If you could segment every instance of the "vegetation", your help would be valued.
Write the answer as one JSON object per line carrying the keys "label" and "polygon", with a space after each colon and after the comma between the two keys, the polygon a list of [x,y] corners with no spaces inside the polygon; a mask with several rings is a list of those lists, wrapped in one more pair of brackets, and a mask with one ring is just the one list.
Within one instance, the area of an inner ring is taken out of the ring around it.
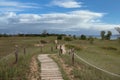
{"label": "vegetation", "polygon": [[77,39],[76,35],[73,35],[73,39]]}
{"label": "vegetation", "polygon": [[112,36],[112,32],[110,31],[109,30],[105,36],[105,31],[101,31],[101,36],[102,40],[106,40],[104,39],[109,40],[110,40],[111,36]]}
{"label": "vegetation", "polygon": [[53,59],[57,61],[57,62],[64,71],[63,73],[67,75],[69,78],[69,80],[119,80],[119,78],[114,77],[105,73],[90,66],[81,61],[77,58],[75,59],[75,63],[73,67],[71,60],[71,56],[66,54],[67,55],[62,55],[60,58],[57,54],[57,59],[54,55],[53,57],[55,57]]}
{"label": "vegetation", "polygon": [[[50,53],[49,54],[56,52],[55,50],[52,52],[51,53],[51,48],[49,47],[53,46],[52,41],[55,40],[55,37],[46,37],[48,38],[40,37],[1,37],[0,40],[0,80],[28,80],[27,76],[29,75],[30,71],[30,64],[32,57],[36,55],[35,59],[36,58],[37,60],[37,55],[40,54],[41,54],[40,49],[41,48],[34,45],[39,43],[38,42],[41,40],[49,41],[49,43],[45,44],[44,48],[43,46],[43,50],[42,54],[46,53]],[[16,64],[14,63],[15,61],[14,49],[16,44],[18,45],[18,60]],[[24,47],[26,47],[26,54],[24,54]]]}
{"label": "vegetation", "polygon": [[77,45],[69,44],[64,45],[69,49],[72,49],[73,48],[78,51],[82,50],[81,46]]}
{"label": "vegetation", "polygon": [[101,39],[104,40],[105,38],[105,31],[101,31]]}
{"label": "vegetation", "polygon": [[106,40],[110,40],[111,36],[112,36],[112,32],[110,31],[109,30],[106,36]]}
{"label": "vegetation", "polygon": [[[120,57],[119,59],[120,55],[120,46],[117,42],[117,40],[112,40],[110,41],[106,40],[102,41],[95,39],[94,40],[94,45],[89,44],[89,41],[87,40],[76,40],[69,42],[63,42],[66,43],[67,50],[68,49],[74,48],[75,49],[75,53],[79,56],[81,57],[88,62],[100,68],[116,74],[120,74],[120,70],[119,72],[120,66],[120,61],[119,63]],[[76,57],[75,58],[75,64],[73,67],[72,63],[71,56],[67,54],[66,55],[62,55],[60,58],[57,54],[57,58],[54,59],[58,59],[56,60],[60,61],[62,62],[58,64],[62,66],[61,67],[67,75],[68,77],[69,75],[70,79],[75,80],[119,80],[120,78],[115,76],[113,76],[104,72],[93,67],[87,64]],[[64,66],[65,64],[66,68],[62,67]],[[63,64],[64,62],[64,65]]]}
{"label": "vegetation", "polygon": [[67,41],[72,41],[73,39],[71,38],[73,37],[68,36],[64,37],[64,40]]}
{"label": "vegetation", "polygon": [[48,41],[44,40],[40,40],[41,43],[44,44],[48,43]]}
{"label": "vegetation", "polygon": [[119,34],[118,39],[120,44],[120,27],[117,27],[115,28],[116,30]]}
{"label": "vegetation", "polygon": [[53,36],[61,36],[59,35],[63,36],[67,36],[64,34],[59,34],[49,33],[45,33],[45,32],[41,34],[24,34],[20,33],[16,34],[9,34],[3,33],[5,34],[0,34],[0,37],[43,37],[48,36],[46,37]]}
{"label": "vegetation", "polygon": [[[71,55],[66,54],[64,55],[59,56],[58,54],[56,55],[59,51],[55,49],[54,41],[54,39],[55,41],[57,36],[38,37],[21,37],[14,36],[10,37],[0,37],[0,80],[11,80],[9,79],[18,80],[28,80],[27,76],[29,75],[30,71],[30,67],[29,67],[31,60],[34,55],[36,59],[38,54],[41,54],[41,51],[39,46],[35,46],[40,43],[38,42],[44,43],[42,54],[46,53],[49,54],[55,54],[53,57],[52,55],[53,58],[58,64],[63,74],[64,79],[67,80],[73,79],[74,80],[120,80],[120,78],[118,77],[113,76],[97,69],[87,64],[76,57],[75,58],[75,62],[74,67],[72,64]],[[65,44],[65,45],[67,48],[68,49],[74,48],[77,55],[81,57],[88,62],[98,67],[108,71],[116,74],[120,74],[120,46],[117,41],[118,40],[106,40],[102,41],[98,39],[94,39],[93,37],[89,37],[88,40],[79,40],[77,39],[73,40],[73,37],[70,37],[71,41],[61,40],[59,40],[59,44]],[[16,43],[18,46],[18,62],[15,64],[14,65],[15,59],[14,50]],[[26,54],[24,54],[24,48],[26,48]],[[52,46],[52,50],[51,52],[51,48]],[[94,45],[90,45],[93,44],[94,42]]]}
{"label": "vegetation", "polygon": [[91,35],[88,39],[90,42],[90,44],[93,44],[94,40],[94,39]]}
{"label": "vegetation", "polygon": [[80,37],[81,40],[86,40],[86,36],[82,34]]}
{"label": "vegetation", "polygon": [[62,40],[63,38],[63,36],[62,35],[58,35],[57,38],[57,40]]}

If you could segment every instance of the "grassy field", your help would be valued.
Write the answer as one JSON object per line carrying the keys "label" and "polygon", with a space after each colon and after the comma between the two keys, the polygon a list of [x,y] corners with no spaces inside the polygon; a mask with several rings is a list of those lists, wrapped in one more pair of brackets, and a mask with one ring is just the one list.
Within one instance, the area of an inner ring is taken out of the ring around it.
{"label": "grassy field", "polygon": [[[43,55],[44,53],[51,54],[55,54],[55,55],[51,57],[57,62],[63,74],[64,79],[67,80],[108,80],[120,80],[120,78],[112,76],[108,74],[94,68],[75,57],[75,65],[73,66],[71,62],[71,56],[67,54],[60,57],[57,55],[58,51],[57,50],[51,51],[51,47],[54,47],[54,43],[53,43],[56,38],[57,37],[1,37],[0,40],[0,80],[28,80],[27,76],[30,71],[30,67],[29,67],[32,57],[36,55],[36,59],[37,57],[37,55],[42,53]],[[75,53],[81,57],[85,60],[94,65],[98,67],[113,73],[119,74],[120,76],[120,43],[117,43],[119,42],[115,40],[111,41],[105,40],[104,41],[95,39],[93,44],[89,43],[91,42],[87,40],[80,40],[66,41],[62,40],[58,42],[61,44],[66,44],[68,49],[69,48],[71,47],[75,48]],[[15,60],[14,50],[16,43],[19,47],[19,57],[18,62],[17,64],[13,64]],[[40,43],[39,42],[40,40],[44,40],[48,42],[43,48],[43,52],[41,52],[40,47],[37,47],[33,45]],[[25,47],[26,49],[26,54],[23,53],[23,48]]]}
{"label": "grassy field", "polygon": [[[92,45],[89,41],[85,40],[73,40],[75,41],[65,42],[68,48],[72,47],[76,49],[75,52],[77,55],[81,57],[88,62],[100,68],[116,74],[120,75],[120,43],[117,43],[119,42],[115,40],[111,41],[105,40],[104,41],[100,40],[95,40],[93,44]],[[53,57],[57,62],[58,63],[60,64],[61,58],[64,62],[64,63],[61,62],[61,64],[64,64],[68,67],[65,68],[62,69],[64,69],[64,73],[68,72],[71,73],[66,75],[70,76],[74,76],[75,77],[70,77],[71,80],[120,80],[120,77],[113,76],[102,71],[92,67],[79,59],[76,56],[75,59],[75,63],[74,68],[71,61],[71,56],[67,55],[62,55],[60,58],[58,55],[55,57]],[[64,67],[62,65],[60,66]],[[68,70],[67,70],[66,68],[68,68]],[[70,68],[71,71],[69,71]]]}
{"label": "grassy field", "polygon": [[80,51],[76,51],[77,54],[84,59],[93,64],[99,67],[114,73],[120,74],[120,43],[119,45],[118,41],[107,41],[95,40],[94,44],[89,44],[89,42],[85,41],[79,41],[73,42],[74,45],[79,46],[80,46],[81,50]]}
{"label": "grassy field", "polygon": [[[50,54],[54,52],[51,52],[51,46],[53,46],[53,43],[54,37],[46,37],[48,38],[40,37],[1,37],[0,40],[0,80],[27,80],[27,74],[30,72],[29,69],[30,71],[29,67],[32,57],[39,54],[49,53]],[[43,52],[42,53],[40,47],[37,47],[33,45],[40,43],[38,42],[41,40],[45,40],[49,42],[50,43],[45,44],[43,48]],[[16,44],[17,46],[18,44],[18,56],[19,54],[18,63],[16,64],[14,64],[15,60],[14,49]],[[24,46],[26,49],[26,54],[24,54],[23,50]]]}

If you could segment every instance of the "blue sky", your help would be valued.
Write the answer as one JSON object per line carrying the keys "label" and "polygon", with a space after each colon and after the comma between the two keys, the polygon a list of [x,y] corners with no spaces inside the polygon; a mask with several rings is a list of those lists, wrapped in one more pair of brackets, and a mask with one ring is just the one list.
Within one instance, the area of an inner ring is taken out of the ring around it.
{"label": "blue sky", "polygon": [[120,13],[119,6],[120,0],[0,0],[0,33],[39,33],[43,31],[44,30],[46,30],[51,33],[60,33],[79,34],[87,34],[91,35],[95,34],[99,34],[101,30],[109,31],[107,30],[109,30],[113,32],[113,34],[117,34],[117,33],[114,28],[120,26]]}

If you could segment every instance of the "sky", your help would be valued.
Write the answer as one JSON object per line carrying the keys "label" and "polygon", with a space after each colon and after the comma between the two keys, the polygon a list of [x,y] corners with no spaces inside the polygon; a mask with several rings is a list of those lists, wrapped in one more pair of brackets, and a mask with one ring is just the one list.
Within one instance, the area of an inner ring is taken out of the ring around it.
{"label": "sky", "polygon": [[0,33],[8,33],[12,34],[19,33],[40,33],[45,30],[46,30],[50,33],[56,33],[73,34],[78,35],[82,34],[91,35],[99,35],[101,30],[108,31],[112,31],[113,34],[118,34],[116,30],[114,28],[120,26],[120,4],[119,6],[120,0],[0,0]]}

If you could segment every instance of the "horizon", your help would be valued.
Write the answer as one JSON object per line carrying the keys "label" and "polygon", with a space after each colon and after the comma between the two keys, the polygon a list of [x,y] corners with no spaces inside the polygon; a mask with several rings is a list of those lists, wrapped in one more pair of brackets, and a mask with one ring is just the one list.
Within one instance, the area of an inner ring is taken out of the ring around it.
{"label": "horizon", "polygon": [[120,12],[118,8],[120,7],[119,2],[120,4],[120,1],[115,1],[113,0],[109,1],[99,0],[101,1],[91,0],[93,1],[85,0],[86,1],[80,0],[60,0],[62,1],[56,0],[45,0],[41,1],[37,0],[33,1],[31,0],[27,1],[23,0],[16,0],[18,1],[12,0],[1,0],[0,5],[0,33],[4,33],[13,34],[22,33],[26,34],[28,33],[37,34],[45,30],[49,31],[51,33],[67,34],[78,35],[82,34],[89,35],[99,35],[102,30],[106,31],[110,31],[115,35],[119,34],[114,28],[120,26],[120,22],[119,16],[120,18]]}

